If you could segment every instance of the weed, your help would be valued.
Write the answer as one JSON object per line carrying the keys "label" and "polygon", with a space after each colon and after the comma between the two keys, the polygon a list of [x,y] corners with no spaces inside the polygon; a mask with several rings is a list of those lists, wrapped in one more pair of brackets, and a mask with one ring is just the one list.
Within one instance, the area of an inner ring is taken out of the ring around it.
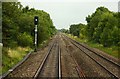
{"label": "weed", "polygon": [[[14,49],[8,48],[4,48],[3,46],[2,59],[2,73],[0,73],[1,74],[3,74],[11,68],[16,64],[23,59],[23,57],[27,54],[29,50],[32,50],[28,47],[24,48],[20,47],[18,47]],[[1,68],[0,70],[1,72]]]}
{"label": "weed", "polygon": [[95,43],[91,41],[89,41],[86,39],[81,39],[71,35],[72,34],[68,34],[66,35],[73,39],[79,42],[84,43],[91,47],[99,49],[112,56],[118,58],[120,58],[120,54],[119,56],[120,52],[119,50],[118,52],[118,46],[105,47],[101,44]]}

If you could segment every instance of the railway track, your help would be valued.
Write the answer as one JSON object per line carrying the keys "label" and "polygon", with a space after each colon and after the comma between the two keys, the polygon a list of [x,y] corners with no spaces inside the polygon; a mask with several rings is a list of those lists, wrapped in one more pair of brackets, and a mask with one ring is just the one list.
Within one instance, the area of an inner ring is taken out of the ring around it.
{"label": "railway track", "polygon": [[[16,68],[20,67],[20,65],[24,63],[26,61],[27,61],[28,58],[30,58],[30,56],[33,51],[32,51],[28,53],[22,61],[15,65],[15,66],[2,76],[2,79],[4,79],[11,78],[9,76]],[[17,73],[17,72],[16,71],[16,73]]]}
{"label": "railway track", "polygon": [[53,44],[49,49],[48,52],[45,57],[44,57],[42,62],[36,73],[33,78],[33,79],[48,78],[61,78],[61,66],[60,62],[61,64],[60,52],[60,48],[57,41],[54,43]]}
{"label": "railway track", "polygon": [[[76,65],[76,70],[78,74],[79,78],[83,78],[84,79],[85,77],[85,75],[81,67],[80,67],[75,59],[71,53],[70,54],[70,55],[72,59]],[[69,52],[68,48],[67,51]]]}
{"label": "railway track", "polygon": [[59,38],[61,40],[59,40],[61,48],[61,60],[62,58],[61,67],[62,72],[61,75],[62,73],[62,78],[75,78],[79,79],[80,78],[84,79],[83,76],[84,78],[84,73],[82,71],[80,67],[70,52],[71,52],[66,46],[66,44],[63,39],[60,33]]}
{"label": "railway track", "polygon": [[94,51],[81,44],[76,41],[72,39],[67,37],[68,36],[64,36],[67,40],[71,40],[69,41],[83,52],[94,61],[104,69],[110,74],[114,77],[112,78],[119,79],[120,79],[119,75],[120,65],[117,63],[113,61],[108,59]]}
{"label": "railway track", "polygon": [[[79,58],[80,56],[75,56],[78,55],[80,51],[82,51],[81,56],[84,53],[84,54],[81,58],[85,56],[87,56],[90,60],[95,62],[96,65],[92,67],[96,67],[99,66],[101,67],[103,71],[107,72],[107,73],[111,75],[109,76],[116,79],[120,79],[119,74],[120,65],[117,63],[113,61],[108,59],[89,48],[66,36],[60,34],[57,36],[55,36],[54,40],[47,46],[43,52],[38,53],[30,54],[30,57],[29,54],[27,59],[26,57],[26,60],[14,70],[7,75],[2,78],[3,79],[12,79],[20,77],[21,78],[29,77],[29,79],[33,79],[48,78],[57,78],[61,79],[62,77],[62,75],[70,77],[78,77],[84,79],[86,79],[88,77],[86,72],[84,72],[85,70],[83,66],[85,65],[80,65],[83,62],[87,61],[84,58],[81,63]],[[68,46],[71,45],[72,49]],[[84,64],[88,67],[86,64],[86,63]],[[74,54],[75,52],[76,54]],[[62,57],[62,61],[61,60]],[[62,66],[61,65],[62,62]],[[24,75],[23,73],[24,71]],[[60,39],[62,40],[59,40]],[[61,53],[62,52],[64,53]],[[88,71],[89,73],[89,70]],[[25,74],[26,73],[28,74]]]}
{"label": "railway track", "polygon": [[[39,79],[41,77],[56,77],[54,78],[59,77],[60,79],[61,75],[61,64],[60,64],[61,62],[60,49],[58,41],[56,41],[57,39],[56,37],[58,36],[54,36],[54,38],[47,47],[43,48],[42,50],[31,54],[31,53],[26,57],[25,58],[22,62],[23,63],[18,64],[13,70],[12,68],[12,71],[2,76],[2,79],[17,79],[22,78],[25,79],[23,78],[27,79],[25,78],[34,79]],[[48,74],[48,72],[50,73],[52,74]],[[53,74],[54,72],[54,76]],[[47,51],[49,52],[46,52]],[[48,69],[45,69],[46,68]]]}
{"label": "railway track", "polygon": [[[66,47],[67,51],[67,53],[69,53],[71,57],[74,62],[74,64],[77,66],[75,68],[78,74],[79,78],[85,79],[86,76],[85,76],[84,72],[77,62],[76,60],[69,49],[67,48],[69,47]],[[65,41],[69,41],[67,40],[63,38]]]}
{"label": "railway track", "polygon": [[[81,79],[86,79],[86,77],[82,68],[81,69],[81,65],[80,67],[79,65],[75,58],[67,46],[66,45],[67,53],[69,53],[71,57],[74,62],[74,64],[77,66],[75,68],[78,74],[78,76],[80,79],[83,78]],[[69,40],[67,40],[63,38],[63,40],[67,41]],[[67,43],[68,46],[71,44]]]}

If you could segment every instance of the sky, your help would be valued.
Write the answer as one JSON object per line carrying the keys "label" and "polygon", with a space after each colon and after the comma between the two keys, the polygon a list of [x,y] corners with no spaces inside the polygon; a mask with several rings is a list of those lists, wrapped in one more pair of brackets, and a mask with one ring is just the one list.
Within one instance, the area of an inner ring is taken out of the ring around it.
{"label": "sky", "polygon": [[69,29],[70,25],[73,24],[77,24],[81,23],[86,24],[87,22],[86,23],[85,18],[89,15],[90,15],[95,12],[96,8],[101,7],[99,6],[103,6],[107,8],[111,11],[117,12],[118,10],[118,1],[120,0],[32,0],[28,2],[28,1],[23,0],[19,0],[23,6],[29,6],[30,8],[34,8],[39,10],[43,10],[48,13],[49,13],[54,25],[57,29],[63,29],[61,28],[68,29]]}

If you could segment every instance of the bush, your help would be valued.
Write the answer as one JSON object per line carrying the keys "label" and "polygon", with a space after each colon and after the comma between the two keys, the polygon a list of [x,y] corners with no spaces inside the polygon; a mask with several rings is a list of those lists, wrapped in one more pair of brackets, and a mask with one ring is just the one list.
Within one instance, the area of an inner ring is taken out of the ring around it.
{"label": "bush", "polygon": [[34,43],[33,42],[32,36],[31,36],[25,32],[21,34],[19,34],[17,40],[18,38],[18,45],[22,46],[23,47],[30,46]]}
{"label": "bush", "polygon": [[13,48],[17,47],[18,46],[16,41],[12,40],[7,40],[9,41],[8,46],[8,47]]}

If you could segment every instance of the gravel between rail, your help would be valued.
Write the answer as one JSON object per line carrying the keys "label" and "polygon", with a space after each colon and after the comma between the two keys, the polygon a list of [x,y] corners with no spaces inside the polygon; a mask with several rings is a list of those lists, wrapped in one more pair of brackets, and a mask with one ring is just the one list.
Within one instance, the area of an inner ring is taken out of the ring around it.
{"label": "gravel between rail", "polygon": [[[105,55],[102,51],[102,53],[95,49],[90,48],[86,45],[83,44],[81,45],[60,33],[56,34],[47,46],[37,52],[35,52],[29,55],[29,57],[20,65],[16,68],[9,74],[3,79],[20,79],[18,78],[27,79],[31,79],[48,78],[60,78],[58,77],[65,78],[80,78],[84,79],[89,78],[99,78],[101,79],[106,78],[113,79],[113,75],[112,75],[101,66],[97,63],[95,62],[98,62],[103,65],[106,69],[110,70],[113,74],[117,76],[119,75],[118,73],[120,69],[119,66],[117,66],[106,60],[105,60],[97,55],[91,51],[89,50],[95,50],[95,52],[96,52],[102,56],[115,62],[117,63],[118,60],[115,59],[115,61],[114,60],[114,58],[112,58],[107,55]],[[93,57],[94,59],[94,60],[92,59]],[[44,62],[43,62],[44,60],[46,61]],[[44,59],[46,58],[46,60]],[[88,54],[90,55],[87,55]]]}
{"label": "gravel between rail", "polygon": [[46,54],[48,50],[50,45],[51,45],[54,40],[54,36],[53,39],[46,47],[45,47],[39,51],[37,52],[32,53],[27,59],[26,61],[19,66],[4,78],[5,79],[14,79],[19,78],[17,79],[22,78],[27,78],[32,79],[32,78],[35,74],[42,61],[42,60]]}
{"label": "gravel between rail", "polygon": [[[74,40],[67,38],[69,37],[66,38],[66,36],[63,37],[65,38],[68,40],[66,41],[67,43],[69,39],[70,41],[69,42],[73,43],[70,45],[74,44],[72,45],[76,46],[76,48],[80,49],[81,53],[82,52],[84,53],[81,55],[86,54],[86,56],[87,56],[99,65],[100,66],[97,66],[95,67],[94,68],[95,71],[99,72],[99,75],[97,77],[101,74],[101,77],[104,77],[113,78],[114,75],[114,78],[120,78],[119,75],[120,66],[118,62],[112,61],[107,58],[105,58],[105,56],[100,55],[96,52],[81,44],[75,41],[72,41]],[[99,68],[101,67],[98,67],[101,66],[102,69],[101,70],[105,72],[104,70],[108,71],[105,73],[104,73],[97,69]],[[109,74],[107,77],[107,72]],[[93,67],[95,64],[92,64]],[[96,67],[97,70],[95,70]],[[88,66],[90,66],[89,64]]]}
{"label": "gravel between rail", "polygon": [[53,44],[48,52],[47,57],[43,60],[46,60],[42,62],[44,63],[39,71],[39,72],[36,79],[45,78],[57,78],[59,76],[58,73],[58,60],[59,56],[58,58],[59,53],[58,48],[58,44],[56,40],[54,44],[53,42]]}

